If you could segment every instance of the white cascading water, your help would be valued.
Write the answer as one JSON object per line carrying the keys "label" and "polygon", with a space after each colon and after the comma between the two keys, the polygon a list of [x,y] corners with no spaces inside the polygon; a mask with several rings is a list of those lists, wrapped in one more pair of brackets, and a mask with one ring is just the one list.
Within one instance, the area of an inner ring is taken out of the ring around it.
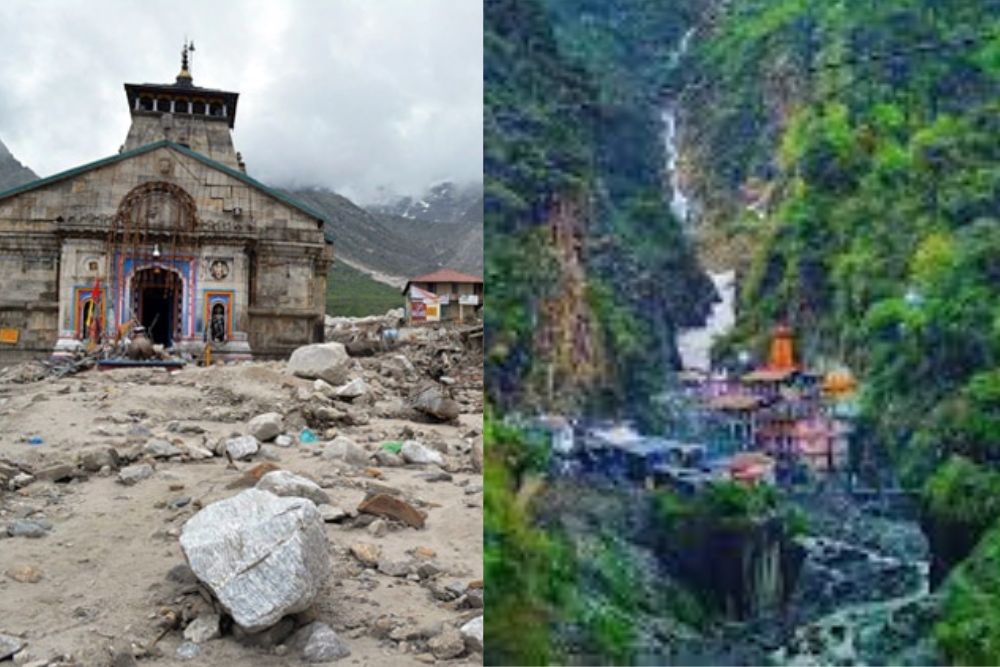
{"label": "white cascading water", "polygon": [[[710,313],[703,326],[678,331],[677,346],[684,369],[710,370],[711,360],[710,353],[713,342],[716,338],[729,332],[735,324],[735,271],[727,270],[709,274],[720,300],[713,305]],[[692,227],[692,208],[690,200],[684,191],[679,166],[679,132],[677,118],[678,101],[670,101],[662,112],[664,147],[671,194],[670,207],[673,214],[687,231]],[[687,51],[694,33],[693,27],[684,34],[670,60],[671,67],[677,66]]]}

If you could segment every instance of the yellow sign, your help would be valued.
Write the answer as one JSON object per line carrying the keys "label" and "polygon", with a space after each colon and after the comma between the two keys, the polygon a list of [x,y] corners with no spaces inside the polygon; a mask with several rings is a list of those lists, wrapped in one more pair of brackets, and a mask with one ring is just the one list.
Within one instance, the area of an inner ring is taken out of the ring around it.
{"label": "yellow sign", "polygon": [[438,321],[440,316],[440,306],[437,304],[426,304],[425,307],[426,321]]}
{"label": "yellow sign", "polygon": [[19,337],[19,332],[17,329],[3,328],[0,331],[0,343],[13,344],[17,344]]}

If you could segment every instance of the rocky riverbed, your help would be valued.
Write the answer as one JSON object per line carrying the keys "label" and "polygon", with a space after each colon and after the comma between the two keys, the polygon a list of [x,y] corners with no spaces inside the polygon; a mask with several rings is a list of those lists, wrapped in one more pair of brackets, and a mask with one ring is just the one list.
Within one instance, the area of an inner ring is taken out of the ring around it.
{"label": "rocky riverbed", "polygon": [[[482,664],[482,353],[444,331],[412,334],[410,344],[355,359],[334,351],[338,384],[295,375],[285,362],[265,362],[168,371],[157,369],[88,372],[54,380],[28,366],[0,372],[0,650],[17,664],[37,667],[148,664],[279,665],[334,661],[352,665]],[[261,586],[278,615],[239,616],[243,589],[223,588],[236,575],[265,567],[271,557],[286,570],[279,590]],[[244,543],[227,561],[214,547],[202,548],[206,535],[237,528]],[[232,520],[219,506],[249,491]],[[261,558],[246,562],[252,543]],[[291,553],[286,536],[302,543]]]}

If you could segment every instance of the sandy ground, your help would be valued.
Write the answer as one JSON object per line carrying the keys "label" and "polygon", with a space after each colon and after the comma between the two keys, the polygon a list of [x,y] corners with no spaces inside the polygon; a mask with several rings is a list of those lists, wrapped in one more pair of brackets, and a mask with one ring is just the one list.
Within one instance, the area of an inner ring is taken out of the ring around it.
{"label": "sandy ground", "polygon": [[[331,625],[352,651],[339,665],[482,664],[480,653],[437,662],[423,638],[481,615],[483,610],[437,599],[426,582],[388,576],[362,566],[349,552],[351,543],[375,543],[386,557],[406,560],[417,546],[431,550],[442,571],[438,583],[469,582],[482,579],[482,479],[463,452],[482,432],[482,413],[462,414],[457,424],[434,424],[374,417],[368,425],[338,427],[338,431],[372,452],[384,442],[408,435],[446,449],[451,481],[427,481],[425,466],[379,467],[376,472],[317,457],[321,444],[266,445],[252,461],[238,462],[236,471],[221,457],[198,461],[159,460],[154,476],[129,487],[97,472],[65,484],[37,480],[18,490],[0,494],[0,632],[24,638],[27,654],[18,657],[19,664],[111,665],[111,646],[149,647],[160,633],[162,612],[207,609],[199,585],[168,580],[170,569],[185,562],[178,539],[182,526],[200,507],[240,491],[226,486],[255,464],[265,460],[321,483],[336,506],[353,511],[375,484],[391,486],[428,515],[426,527],[420,530],[389,522],[387,533],[379,537],[358,521],[325,524],[331,548],[332,572],[314,607],[298,620],[316,619]],[[267,410],[286,413],[286,432],[297,433],[296,392],[306,391],[313,383],[289,376],[280,362],[176,371],[90,371],[68,378],[25,384],[0,384],[0,460],[38,471],[57,464],[74,464],[79,449],[103,444],[134,455],[152,436],[211,448],[220,438],[246,433],[246,419]],[[141,656],[138,664],[268,665],[303,665],[300,655],[280,647],[256,648],[243,645],[230,634],[201,645],[201,655],[185,662],[174,651],[183,640],[180,629],[173,629]],[[45,519],[53,526],[42,538],[6,537],[5,527],[16,518]],[[42,573],[37,583],[21,583],[5,573],[29,565]],[[172,509],[169,503],[184,496],[193,499],[186,506]],[[204,428],[204,434],[188,433],[193,426]],[[42,445],[29,444],[30,437],[41,437]]]}

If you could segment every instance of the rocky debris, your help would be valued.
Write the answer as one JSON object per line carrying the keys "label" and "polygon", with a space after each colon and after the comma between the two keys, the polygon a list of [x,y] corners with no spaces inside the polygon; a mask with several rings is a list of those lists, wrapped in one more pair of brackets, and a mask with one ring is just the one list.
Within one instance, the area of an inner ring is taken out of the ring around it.
{"label": "rocky debris", "polygon": [[348,513],[339,507],[328,504],[323,504],[318,506],[323,521],[327,523],[336,523],[342,521],[348,517]]}
{"label": "rocky debris", "polygon": [[247,435],[238,437],[227,439],[223,446],[223,451],[231,456],[234,460],[242,460],[250,458],[258,452],[260,448],[257,438],[252,435]]}
{"label": "rocky debris", "polygon": [[307,379],[321,379],[333,385],[338,385],[347,382],[351,361],[343,344],[335,342],[315,344],[300,347],[293,352],[288,362],[288,368],[295,376]]}
{"label": "rocky debris", "polygon": [[189,566],[185,563],[181,563],[171,568],[166,577],[169,580],[179,584],[186,585],[197,583],[198,580]]}
{"label": "rocky debris", "polygon": [[149,464],[144,463],[128,466],[120,470],[118,477],[119,482],[127,486],[133,485],[154,475],[154,468]]}
{"label": "rocky debris", "polygon": [[52,527],[50,523],[45,521],[26,519],[16,519],[7,525],[7,532],[9,536],[14,537],[41,538],[48,534]]}
{"label": "rocky debris", "polygon": [[15,475],[8,483],[8,488],[13,491],[20,489],[30,484],[35,480],[35,476],[23,472]]}
{"label": "rocky debris", "polygon": [[267,442],[273,440],[281,434],[283,427],[283,417],[279,414],[274,412],[270,412],[253,417],[248,424],[248,430],[249,434],[261,442]]}
{"label": "rocky debris", "polygon": [[342,460],[355,466],[367,466],[369,463],[369,456],[366,450],[357,445],[353,440],[344,436],[338,436],[331,441],[324,445],[321,451],[321,457],[326,460]]}
{"label": "rocky debris", "polygon": [[333,389],[333,397],[339,399],[349,401],[363,396],[367,391],[367,387],[363,379],[356,378],[346,383]]}
{"label": "rocky debris", "polygon": [[143,453],[154,458],[167,458],[180,455],[182,451],[170,442],[164,439],[152,439],[145,444],[142,449]]}
{"label": "rocky debris", "polygon": [[77,459],[79,466],[86,471],[91,472],[99,472],[103,467],[108,466],[113,469],[118,469],[121,460],[116,449],[109,446],[99,446],[86,449],[79,452]]}
{"label": "rocky debris", "polygon": [[6,576],[20,583],[37,583],[44,577],[40,569],[30,565],[20,565],[9,569],[5,571]]}
{"label": "rocky debris", "polygon": [[480,616],[464,624],[460,629],[461,634],[469,651],[483,652],[483,627],[484,617]]}
{"label": "rocky debris", "polygon": [[200,644],[215,638],[220,637],[220,625],[221,617],[216,614],[206,614],[196,617],[184,630],[183,635],[185,639],[196,644]]}
{"label": "rocky debris", "polygon": [[34,476],[36,479],[55,482],[66,482],[72,479],[77,472],[74,466],[66,464],[56,464],[35,471]]}
{"label": "rocky debris", "polygon": [[261,648],[271,648],[279,645],[291,636],[295,628],[295,621],[290,617],[285,617],[266,629],[255,633],[249,633],[238,626],[233,626],[233,635],[236,640],[243,645]]}
{"label": "rocky debris", "polygon": [[300,650],[304,661],[310,663],[331,662],[341,659],[350,655],[350,650],[346,645],[328,625],[320,622],[313,622],[297,631],[291,644]]}
{"label": "rocky debris", "polygon": [[377,567],[378,571],[389,576],[396,577],[405,577],[410,573],[411,567],[409,561],[383,558],[378,561]]}
{"label": "rocky debris", "polygon": [[184,525],[180,539],[181,547],[194,573],[212,592],[238,625],[250,632],[265,629],[286,615],[303,611],[312,604],[329,572],[329,547],[319,512],[311,501],[298,498],[284,498],[256,489],[248,489],[232,497],[210,504],[199,512]]}
{"label": "rocky debris", "polygon": [[293,437],[286,435],[279,435],[275,438],[274,443],[275,445],[281,447],[291,447],[294,443]]}
{"label": "rocky debris", "polygon": [[379,562],[380,550],[378,546],[367,543],[355,543],[350,546],[350,552],[361,564],[367,567],[377,567]]}
{"label": "rocky debris", "polygon": [[447,395],[445,388],[434,382],[426,382],[421,384],[411,398],[411,404],[413,408],[440,421],[451,421],[457,418],[461,411],[459,404]]}
{"label": "rocky debris", "polygon": [[358,507],[358,512],[381,516],[396,520],[415,528],[423,528],[426,518],[424,514],[405,501],[384,493],[379,493],[364,500]]}
{"label": "rocky debris", "polygon": [[0,633],[0,661],[4,660],[12,656],[19,651],[25,646],[25,642],[19,638],[11,635]]}
{"label": "rocky debris", "polygon": [[375,453],[376,460],[380,466],[391,467],[396,467],[404,465],[403,459],[398,455],[392,452],[383,449],[379,449]]}
{"label": "rocky debris", "polygon": [[444,460],[440,453],[423,445],[419,442],[414,440],[408,440],[403,443],[400,454],[404,461],[411,464],[431,464],[444,465]]}
{"label": "rocky debris", "polygon": [[470,451],[473,469],[477,472],[481,473],[483,470],[483,439],[478,436],[473,443]]}
{"label": "rocky debris", "polygon": [[176,656],[182,660],[191,660],[197,657],[201,654],[201,649],[196,642],[186,641],[180,644],[176,650]]}
{"label": "rocky debris", "polygon": [[328,504],[330,500],[328,495],[313,481],[285,470],[277,470],[265,474],[256,485],[257,489],[270,492],[278,496],[307,498],[318,505]]}
{"label": "rocky debris", "polygon": [[443,660],[454,658],[459,656],[466,651],[465,639],[461,633],[453,628],[448,628],[428,641],[428,646],[435,658]]}

